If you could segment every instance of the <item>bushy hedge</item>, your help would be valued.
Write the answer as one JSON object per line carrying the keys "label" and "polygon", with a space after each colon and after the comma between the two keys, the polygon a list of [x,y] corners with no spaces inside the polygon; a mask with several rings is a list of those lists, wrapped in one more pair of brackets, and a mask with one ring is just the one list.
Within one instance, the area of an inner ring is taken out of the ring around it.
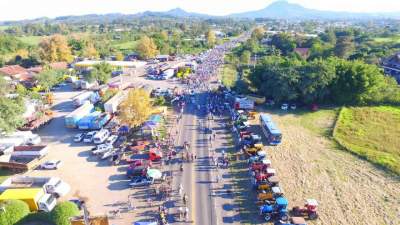
{"label": "bushy hedge", "polygon": [[53,223],[55,223],[57,225],[70,225],[70,217],[77,216],[79,215],[79,210],[77,206],[74,203],[70,202],[64,202],[57,204],[57,205],[52,211],[50,214],[50,217]]}
{"label": "bushy hedge", "polygon": [[2,202],[3,210],[4,211],[0,211],[0,224],[3,225],[13,225],[17,223],[23,219],[23,218],[29,214],[30,210],[29,211],[29,206],[24,202],[20,200],[8,200],[3,203]]}

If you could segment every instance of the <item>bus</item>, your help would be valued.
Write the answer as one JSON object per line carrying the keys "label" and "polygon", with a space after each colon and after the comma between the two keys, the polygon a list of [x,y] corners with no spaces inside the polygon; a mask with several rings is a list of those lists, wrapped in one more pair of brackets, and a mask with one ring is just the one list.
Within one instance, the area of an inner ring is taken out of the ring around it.
{"label": "bus", "polygon": [[266,138],[267,138],[268,144],[273,145],[277,145],[281,143],[281,141],[282,135],[280,131],[273,122],[270,116],[266,114],[260,114],[260,125]]}

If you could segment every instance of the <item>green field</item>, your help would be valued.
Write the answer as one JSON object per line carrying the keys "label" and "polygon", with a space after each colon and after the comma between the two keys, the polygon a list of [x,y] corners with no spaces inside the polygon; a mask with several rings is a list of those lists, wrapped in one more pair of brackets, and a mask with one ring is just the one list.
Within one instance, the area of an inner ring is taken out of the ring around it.
{"label": "green field", "polygon": [[400,174],[400,107],[381,106],[379,107],[359,107],[343,108],[340,113],[334,129],[333,135],[335,140],[346,149],[362,157],[373,163],[391,171],[397,174]]}
{"label": "green field", "polygon": [[0,26],[0,31],[6,30],[6,29],[10,27],[11,26]]}
{"label": "green field", "polygon": [[396,43],[400,43],[400,36],[395,36],[391,37],[384,37],[374,38],[373,40],[378,43],[387,43],[391,42]]}
{"label": "green field", "polygon": [[137,42],[138,41],[126,41],[128,42],[117,43],[113,43],[112,46],[117,49],[120,50],[134,50],[136,48]]}
{"label": "green field", "polygon": [[33,46],[37,46],[44,36],[26,36],[22,37],[18,37],[18,39],[19,39],[26,44]]}

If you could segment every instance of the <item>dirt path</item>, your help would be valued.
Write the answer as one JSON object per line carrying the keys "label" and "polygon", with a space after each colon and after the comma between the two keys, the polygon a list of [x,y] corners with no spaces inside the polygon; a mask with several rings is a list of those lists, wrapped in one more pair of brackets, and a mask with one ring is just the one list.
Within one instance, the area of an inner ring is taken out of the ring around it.
{"label": "dirt path", "polygon": [[[301,117],[293,114],[280,115],[276,113],[272,113],[274,120],[283,133],[283,143],[269,152],[273,167],[277,170],[282,186],[289,201],[290,207],[303,203],[304,198],[315,198],[320,202],[319,211],[320,219],[308,224],[344,224],[349,225],[370,224],[368,225],[400,224],[400,185],[399,178],[392,177],[369,163],[341,150],[337,150],[331,140],[302,126]],[[327,127],[333,124],[333,118],[323,118],[312,122]]]}

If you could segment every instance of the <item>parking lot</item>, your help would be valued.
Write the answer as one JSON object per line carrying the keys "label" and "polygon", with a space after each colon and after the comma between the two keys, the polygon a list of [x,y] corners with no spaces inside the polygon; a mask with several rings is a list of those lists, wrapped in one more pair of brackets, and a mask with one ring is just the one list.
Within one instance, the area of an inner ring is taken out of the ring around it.
{"label": "parking lot", "polygon": [[[54,176],[59,177],[71,186],[71,190],[67,196],[63,196],[61,200],[66,200],[75,199],[79,197],[87,199],[87,205],[91,215],[100,215],[109,214],[110,211],[121,208],[121,205],[126,204],[130,195],[143,195],[141,203],[136,199],[131,203],[138,209],[133,213],[121,212],[121,215],[112,220],[112,224],[128,224],[137,219],[141,216],[146,218],[146,214],[139,215],[140,209],[146,202],[144,190],[135,191],[129,188],[129,180],[126,176],[126,166],[112,166],[108,160],[101,160],[96,156],[92,155],[90,150],[95,144],[75,143],[72,138],[81,131],[74,129],[65,128],[64,121],[64,116],[71,112],[75,109],[71,101],[72,98],[81,92],[74,91],[67,85],[58,90],[54,93],[55,103],[53,108],[55,116],[52,122],[37,132],[42,138],[43,142],[49,146],[49,154],[42,160],[62,160],[62,165],[56,170],[42,170],[38,169],[28,172],[27,175],[38,176]],[[129,76],[124,75],[123,81],[143,85],[148,85],[153,88],[159,87],[164,88],[179,86],[179,83],[169,80],[165,81],[149,80],[145,78],[142,74],[138,74]],[[117,77],[113,79],[121,79]]]}

